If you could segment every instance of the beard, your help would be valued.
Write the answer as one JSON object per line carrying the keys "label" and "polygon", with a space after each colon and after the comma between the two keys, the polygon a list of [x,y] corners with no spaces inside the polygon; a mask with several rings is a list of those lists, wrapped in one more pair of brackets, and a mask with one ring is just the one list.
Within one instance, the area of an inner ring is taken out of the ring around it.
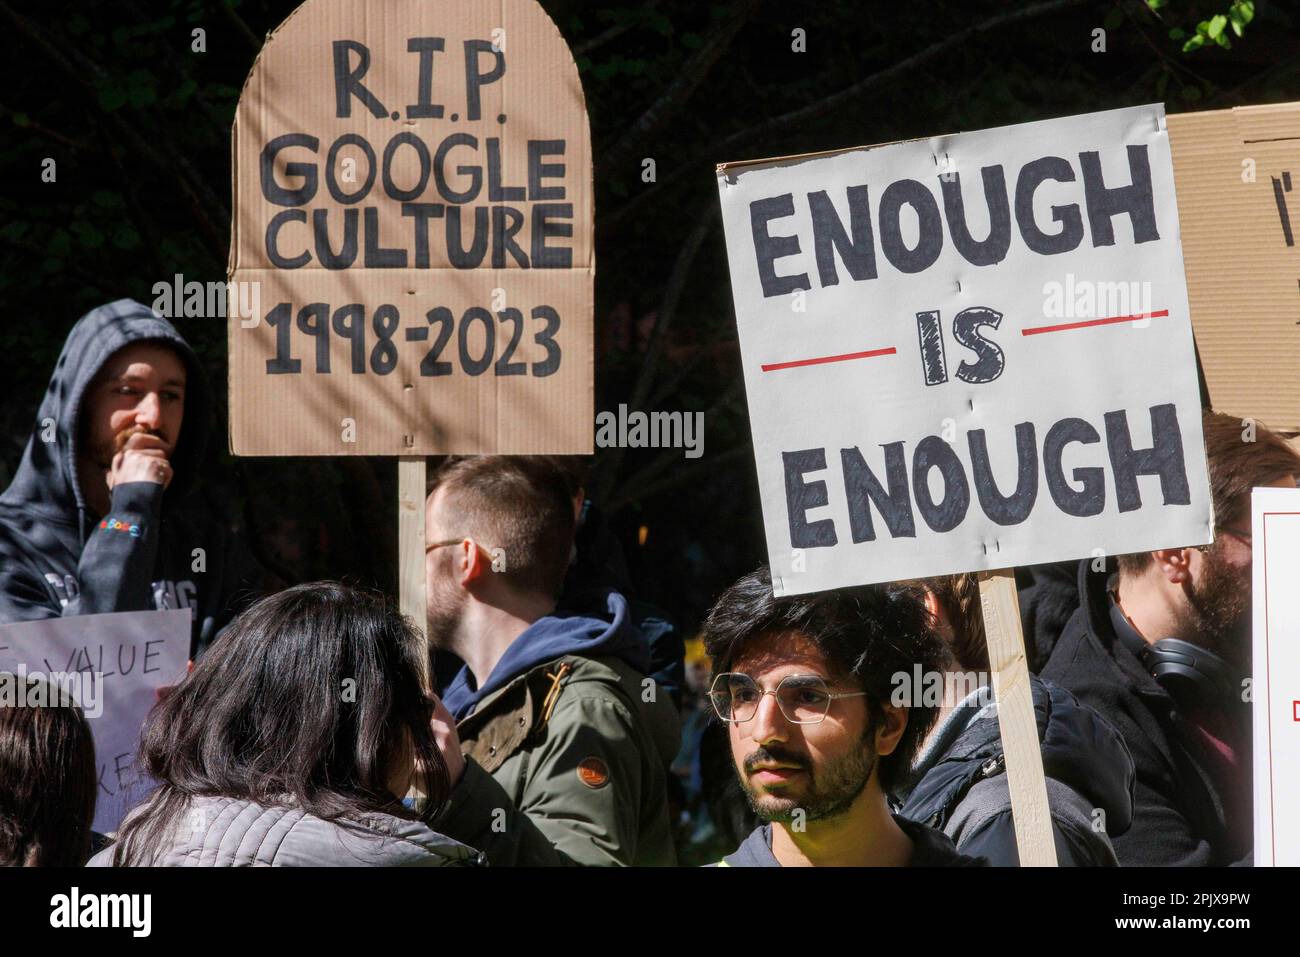
{"label": "beard", "polygon": [[88,449],[90,457],[97,467],[106,472],[112,468],[113,459],[125,446],[128,440],[136,434],[143,433],[161,436],[162,434],[137,425],[133,425],[119,431],[111,439],[89,442]]}
{"label": "beard", "polygon": [[453,646],[456,630],[463,615],[467,594],[444,576],[436,576],[428,586],[427,609],[427,631],[428,639],[432,646],[439,650],[456,652]]}
{"label": "beard", "polygon": [[[763,820],[772,823],[791,823],[800,810],[805,822],[833,818],[845,812],[866,787],[876,765],[876,755],[871,744],[870,729],[862,737],[860,746],[841,758],[821,768],[814,768],[806,757],[779,748],[773,749],[760,747],[744,759],[744,769],[738,776],[750,807]],[[786,797],[757,788],[749,783],[749,773],[753,765],[761,762],[774,762],[796,765],[805,772],[808,784],[801,798]]]}
{"label": "beard", "polygon": [[1189,589],[1187,606],[1180,618],[1178,634],[1202,646],[1229,662],[1240,665],[1248,661],[1250,644],[1251,600],[1251,570],[1235,567],[1223,559],[1217,544],[1206,553],[1200,584]]}

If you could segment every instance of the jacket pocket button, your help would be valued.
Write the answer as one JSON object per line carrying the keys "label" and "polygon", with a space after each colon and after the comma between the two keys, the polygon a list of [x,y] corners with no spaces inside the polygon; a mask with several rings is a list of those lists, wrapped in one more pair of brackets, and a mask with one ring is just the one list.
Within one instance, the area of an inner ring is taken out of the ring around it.
{"label": "jacket pocket button", "polygon": [[489,749],[489,754],[491,755],[495,755],[497,748],[496,746],[490,746]]}
{"label": "jacket pocket button", "polygon": [[521,716],[518,719],[518,725],[521,727],[525,725],[526,721],[525,717]]}

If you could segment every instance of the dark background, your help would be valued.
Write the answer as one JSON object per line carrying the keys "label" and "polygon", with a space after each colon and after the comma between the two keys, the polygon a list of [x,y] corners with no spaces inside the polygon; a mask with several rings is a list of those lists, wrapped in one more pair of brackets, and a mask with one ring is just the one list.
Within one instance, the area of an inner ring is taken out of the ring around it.
{"label": "dark background", "polygon": [[[1158,101],[1174,112],[1300,99],[1300,15],[1290,3],[1260,1],[1241,38],[1184,52],[1186,40],[1232,0],[1125,2],[876,2],[594,3],[542,0],[578,59],[590,116],[595,164],[597,247],[597,409],[705,411],[705,455],[688,461],[679,450],[605,450],[597,459],[593,489],[623,545],[641,597],[663,606],[690,630],[722,587],[763,561],[765,552],[713,171],[717,162],[814,151],[995,126]],[[0,0],[0,352],[0,484],[7,484],[32,427],[36,409],[68,328],[94,305],[128,296],[151,304],[156,281],[224,280],[230,224],[230,126],[241,87],[263,39],[297,4],[267,0],[85,0],[37,3]],[[221,320],[177,319],[177,326],[202,355],[219,393],[218,430],[201,491],[211,512],[242,530],[258,558],[282,583],[341,576],[395,587],[395,465],[393,459],[233,459],[224,449],[226,332]],[[190,52],[193,28],[206,30],[206,53]],[[41,182],[42,161],[57,160],[57,182]],[[641,181],[645,157],[656,160],[657,182]],[[791,50],[795,28],[806,31],[806,53]],[[1092,50],[1097,28],[1105,29],[1105,52]]]}

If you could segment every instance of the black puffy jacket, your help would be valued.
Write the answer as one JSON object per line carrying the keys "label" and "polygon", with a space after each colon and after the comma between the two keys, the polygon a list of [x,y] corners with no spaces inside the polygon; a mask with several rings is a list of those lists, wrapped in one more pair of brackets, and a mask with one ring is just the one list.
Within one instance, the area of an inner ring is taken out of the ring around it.
{"label": "black puffy jacket", "polygon": [[[1031,677],[1031,690],[1037,722],[1058,861],[1061,866],[1115,865],[1117,860],[1108,837],[1126,832],[1132,820],[1135,765],[1123,740],[1111,724],[1063,688]],[[963,854],[985,857],[993,866],[1017,866],[1019,862],[996,705],[991,694],[973,693],[945,718],[918,759],[911,787],[904,796],[899,814],[945,831]]]}

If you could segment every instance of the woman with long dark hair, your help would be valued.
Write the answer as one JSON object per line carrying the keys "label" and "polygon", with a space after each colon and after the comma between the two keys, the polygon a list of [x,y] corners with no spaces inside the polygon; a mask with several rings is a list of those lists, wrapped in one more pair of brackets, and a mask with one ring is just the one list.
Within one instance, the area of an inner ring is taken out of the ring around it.
{"label": "woman with long dark hair", "polygon": [[[387,596],[334,583],[314,583],[291,588],[259,601],[240,615],[179,685],[154,707],[142,736],[141,766],[161,784],[149,801],[128,815],[116,844],[92,858],[92,865],[215,866],[438,866],[479,862],[479,853],[434,831],[430,825],[449,793],[448,772],[430,727],[436,701],[424,691],[421,679],[423,647],[418,635]],[[400,800],[412,786],[428,798],[417,815]]]}
{"label": "woman with long dark hair", "polygon": [[83,866],[90,852],[97,787],[97,773],[92,735],[85,717],[66,690],[35,675],[0,673],[0,685],[6,686],[0,701],[0,866]]}

